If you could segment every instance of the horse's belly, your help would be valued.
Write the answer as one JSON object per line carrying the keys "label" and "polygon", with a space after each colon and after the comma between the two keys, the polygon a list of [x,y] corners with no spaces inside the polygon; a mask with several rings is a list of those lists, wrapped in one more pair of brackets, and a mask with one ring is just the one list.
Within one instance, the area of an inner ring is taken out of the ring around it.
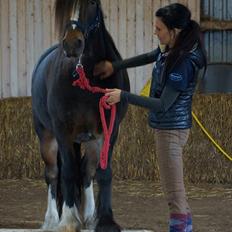
{"label": "horse's belly", "polygon": [[74,131],[75,136],[74,137],[75,142],[79,143],[86,142],[97,139],[102,133],[101,123],[99,113],[93,110],[89,110],[88,112],[87,110],[83,112],[79,111],[75,116],[73,114],[73,128],[75,128]]}
{"label": "horse's belly", "polygon": [[77,135],[75,142],[80,143],[87,142],[91,140],[95,140],[96,138],[96,136],[92,133],[88,132],[90,133],[81,133]]}

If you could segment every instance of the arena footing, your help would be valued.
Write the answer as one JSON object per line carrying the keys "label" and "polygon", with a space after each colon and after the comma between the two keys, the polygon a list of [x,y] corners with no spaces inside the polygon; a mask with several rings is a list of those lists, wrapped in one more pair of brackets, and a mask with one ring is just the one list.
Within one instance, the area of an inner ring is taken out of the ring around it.
{"label": "arena footing", "polygon": [[[8,229],[8,228],[6,229],[2,228],[1,230],[0,228],[0,232],[55,232],[55,230],[50,230],[34,229]],[[154,231],[148,230],[122,230],[122,232],[152,232]],[[95,232],[92,230],[81,230],[81,232]]]}

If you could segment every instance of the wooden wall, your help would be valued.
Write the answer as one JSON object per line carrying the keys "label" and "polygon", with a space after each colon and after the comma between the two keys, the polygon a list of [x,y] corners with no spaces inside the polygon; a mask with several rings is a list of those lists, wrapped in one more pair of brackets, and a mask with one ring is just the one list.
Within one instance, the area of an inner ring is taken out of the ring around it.
{"label": "wooden wall", "polygon": [[7,97],[30,96],[31,80],[31,74],[36,61],[44,49],[50,46],[55,41],[53,29],[52,25],[54,24],[53,9],[53,4],[54,0],[0,0],[0,66],[1,70],[0,75],[0,97],[4,98]]}
{"label": "wooden wall", "polygon": [[[54,0],[0,0],[0,98],[26,96],[30,96],[31,82],[31,75],[34,65],[44,50],[56,42],[54,30],[54,10],[53,8]],[[200,0],[181,0],[177,1],[167,0],[102,0],[103,9],[105,14],[106,25],[114,39],[117,46],[123,57],[130,57],[134,55],[149,51],[156,47],[158,42],[155,36],[153,36],[153,30],[154,12],[160,7],[175,2],[180,2],[186,4],[192,10],[193,18],[199,20],[200,14]],[[129,70],[132,91],[138,93],[146,81],[151,75],[151,71],[152,65],[144,68],[138,68]]]}
{"label": "wooden wall", "polygon": [[223,0],[219,1],[213,0],[201,0],[201,18],[202,28],[204,31],[204,41],[205,47],[207,51],[208,61],[210,63],[221,63],[219,62],[228,63],[232,63],[232,0]]}

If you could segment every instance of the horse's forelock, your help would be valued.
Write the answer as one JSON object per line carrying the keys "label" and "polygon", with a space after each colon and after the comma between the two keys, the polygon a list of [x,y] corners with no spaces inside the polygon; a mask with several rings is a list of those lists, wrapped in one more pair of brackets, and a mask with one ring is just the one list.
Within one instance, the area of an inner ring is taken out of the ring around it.
{"label": "horse's forelock", "polygon": [[73,15],[73,11],[83,2],[87,0],[56,0],[55,5],[55,27],[59,37],[60,39],[63,35],[64,29],[66,24],[71,18]]}
{"label": "horse's forelock", "polygon": [[[56,32],[60,40],[61,39],[62,39],[64,32],[65,27],[67,23],[70,19],[73,19],[78,20],[79,16],[78,13],[81,8],[84,9],[88,2],[88,0],[56,0],[55,5],[55,24]],[[96,2],[99,6],[102,12],[101,1],[99,0],[95,0]]]}

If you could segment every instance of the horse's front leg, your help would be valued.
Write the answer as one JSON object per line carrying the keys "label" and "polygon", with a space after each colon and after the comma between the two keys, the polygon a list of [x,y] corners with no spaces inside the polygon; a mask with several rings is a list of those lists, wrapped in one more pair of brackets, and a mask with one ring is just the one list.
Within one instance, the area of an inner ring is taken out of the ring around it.
{"label": "horse's front leg", "polygon": [[93,180],[96,174],[96,170],[98,165],[99,159],[100,150],[101,150],[103,142],[103,138],[102,136],[98,138],[99,139],[89,141],[89,142],[84,143],[84,146],[85,154],[82,159],[81,168],[82,177],[83,189],[84,200],[83,205],[83,218],[86,229],[93,229],[95,226],[95,204],[93,188]]}
{"label": "horse's front leg", "polygon": [[45,219],[42,228],[43,229],[47,230],[54,229],[58,226],[59,220],[59,216],[57,206],[57,191],[58,175],[59,173],[57,161],[58,147],[57,142],[54,136],[49,130],[45,129],[38,119],[34,116],[34,120],[35,128],[37,134],[39,138],[40,144],[40,149],[41,155],[45,164],[45,177],[48,188],[48,197],[47,208],[45,216]]}
{"label": "horse's front leg", "polygon": [[64,231],[76,232],[76,231],[80,230],[81,224],[79,213],[80,191],[80,185],[76,184],[80,182],[80,175],[79,175],[80,166],[78,166],[78,158],[80,157],[76,156],[72,141],[66,143],[67,138],[62,140],[58,140],[58,144],[61,155],[61,161],[62,165],[61,172],[61,182],[62,186],[63,202],[62,213],[60,222],[59,226],[59,230]]}
{"label": "horse's front leg", "polygon": [[120,232],[121,230],[120,226],[114,221],[112,207],[112,177],[111,158],[112,154],[113,146],[111,146],[109,151],[108,166],[106,170],[102,170],[100,167],[97,169],[97,173],[96,177],[99,187],[97,206],[97,225],[95,229],[96,232],[109,232],[107,231],[116,232]]}

